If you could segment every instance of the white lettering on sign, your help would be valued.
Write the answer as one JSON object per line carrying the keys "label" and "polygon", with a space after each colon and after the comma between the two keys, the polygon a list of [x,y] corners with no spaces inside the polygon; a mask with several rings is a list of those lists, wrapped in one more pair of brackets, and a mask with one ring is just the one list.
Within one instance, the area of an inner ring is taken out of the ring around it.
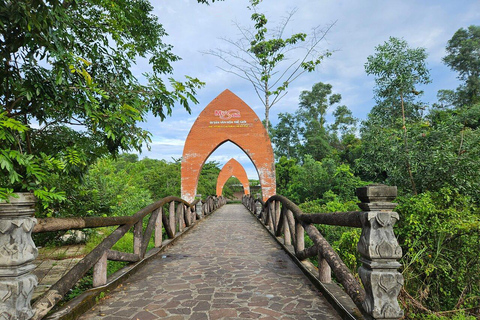
{"label": "white lettering on sign", "polygon": [[232,118],[240,118],[241,116],[241,114],[239,110],[235,109],[231,109],[229,110],[215,110],[214,112],[214,116],[218,116],[221,120],[228,120]]}

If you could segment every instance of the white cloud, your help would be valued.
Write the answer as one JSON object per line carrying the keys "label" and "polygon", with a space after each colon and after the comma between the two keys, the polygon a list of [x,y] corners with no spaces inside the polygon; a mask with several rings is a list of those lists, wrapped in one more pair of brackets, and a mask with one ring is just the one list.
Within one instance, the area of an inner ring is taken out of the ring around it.
{"label": "white cloud", "polygon": [[[364,119],[373,105],[374,78],[365,75],[364,65],[368,56],[374,53],[374,48],[392,36],[404,38],[412,47],[424,46],[429,54],[428,62],[433,82],[425,87],[424,101],[434,101],[438,89],[454,89],[458,84],[455,74],[441,62],[447,42],[459,28],[479,23],[480,19],[480,1],[458,0],[454,1],[444,0],[407,1],[396,0],[384,1],[379,0],[355,2],[343,0],[335,1],[322,1],[300,0],[294,1],[279,0],[263,2],[260,7],[272,22],[277,21],[295,5],[298,9],[287,32],[309,31],[312,27],[337,22],[327,36],[321,48],[335,51],[331,57],[324,60],[316,72],[305,74],[290,86],[288,95],[271,110],[271,120],[275,125],[278,112],[294,112],[298,105],[298,97],[301,91],[310,90],[313,84],[320,81],[332,84],[334,92],[342,94],[344,104],[348,106],[356,117]],[[209,6],[198,4],[196,0],[170,1],[152,1],[155,11],[169,36],[164,39],[166,43],[174,45],[173,51],[184,59],[174,64],[174,78],[183,79],[184,75],[196,76],[208,84],[198,94],[199,105],[193,106],[191,116],[180,105],[175,108],[171,117],[162,122],[151,117],[144,127],[153,133],[152,151],[143,155],[168,159],[182,155],[184,141],[195,119],[207,104],[226,88],[230,89],[255,110],[263,120],[263,108],[250,83],[218,69],[219,61],[213,57],[200,52],[226,45],[220,38],[238,39],[238,31],[233,25],[232,20],[248,27],[251,13],[246,7],[249,1],[226,1],[216,2]],[[240,150],[218,148],[211,158],[223,163],[232,157],[244,160],[245,154]],[[149,70],[143,59],[136,67],[137,73]],[[249,176],[257,173],[250,164]],[[243,166],[249,167],[249,158]]]}

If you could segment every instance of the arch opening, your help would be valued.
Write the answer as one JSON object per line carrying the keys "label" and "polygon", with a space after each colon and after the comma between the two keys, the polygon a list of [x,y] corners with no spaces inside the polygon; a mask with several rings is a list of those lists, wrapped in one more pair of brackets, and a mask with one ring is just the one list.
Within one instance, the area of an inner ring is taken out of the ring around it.
{"label": "arch opening", "polygon": [[243,187],[244,194],[250,194],[250,187],[248,177],[244,168],[238,161],[232,158],[224,165],[219,174],[217,181],[216,192],[217,196],[221,196],[223,192],[224,185],[231,177],[235,177],[239,180]]}
{"label": "arch opening", "polygon": [[245,193],[244,187],[243,185],[237,177],[233,176],[232,176],[227,179],[227,180],[222,190],[222,194],[221,195],[228,200],[241,201],[242,198]]}

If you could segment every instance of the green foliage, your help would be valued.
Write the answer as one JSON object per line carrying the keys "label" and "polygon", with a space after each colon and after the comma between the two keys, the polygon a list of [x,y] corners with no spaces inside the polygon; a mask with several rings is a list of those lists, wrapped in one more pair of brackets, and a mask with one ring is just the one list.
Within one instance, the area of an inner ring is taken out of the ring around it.
{"label": "green foliage", "polygon": [[460,311],[458,312],[453,312],[445,313],[445,315],[442,315],[442,313],[428,314],[419,314],[411,313],[407,314],[405,318],[407,319],[428,320],[477,320],[478,318],[474,316],[472,316],[466,315],[464,311]]}
{"label": "green foliage", "polygon": [[384,44],[380,45],[375,48],[376,54],[368,57],[365,66],[365,70],[367,74],[375,76],[375,98],[378,105],[372,109],[371,113],[374,114],[386,124],[391,124],[391,122],[402,117],[409,119],[418,117],[419,111],[421,104],[415,102],[416,96],[422,93],[417,87],[421,84],[427,84],[431,82],[428,69],[425,62],[427,55],[425,48],[410,48],[405,40],[391,37]]}
{"label": "green foliage", "polygon": [[[1,33],[2,43],[0,57],[3,62],[0,68],[0,101],[2,105],[0,125],[1,152],[2,156],[0,169],[2,173],[0,196],[3,200],[13,191],[35,191],[45,205],[61,200],[65,190],[46,188],[45,176],[50,175],[68,175],[76,179],[86,171],[87,166],[105,154],[117,154],[122,151],[139,150],[150,141],[150,134],[137,125],[150,113],[163,119],[170,114],[176,102],[189,111],[191,102],[196,103],[195,91],[204,85],[199,80],[189,77],[183,82],[164,77],[172,72],[171,63],[179,59],[161,39],[167,34],[152,12],[153,8],[147,0],[96,1],[90,0],[65,2],[24,0],[2,2],[0,6]],[[151,71],[144,74],[147,84],[142,84],[133,76],[132,67],[138,58],[148,58]],[[76,132],[66,126],[77,126],[80,130]]]}
{"label": "green foliage", "polygon": [[239,179],[233,176],[226,181],[226,182],[224,186],[223,193],[222,195],[226,198],[231,200],[236,199],[234,193],[238,192],[243,193],[244,191],[242,184]]}
{"label": "green foliage", "polygon": [[430,309],[435,311],[450,310],[457,308],[470,308],[478,305],[480,301],[480,263],[478,253],[480,249],[480,210],[469,197],[460,195],[455,189],[443,188],[437,192],[426,192],[410,198],[403,197],[399,198],[399,205],[396,210],[400,213],[401,219],[395,230],[404,253],[402,260],[405,280],[405,289],[420,302]]}
{"label": "green foliage", "polygon": [[[359,255],[356,248],[360,237],[360,229],[323,225],[316,225],[316,227],[337,253],[348,268],[355,273],[360,264],[359,259]],[[358,208],[355,201],[341,202],[333,192],[328,191],[323,195],[323,199],[319,199],[302,203],[299,208],[306,213],[324,213],[335,212],[356,211]],[[305,240],[307,245],[312,245],[311,241],[306,235]]]}
{"label": "green foliage", "polygon": [[[62,203],[57,202],[46,209],[39,208],[38,216],[58,217],[81,216],[129,216],[155,201],[168,196],[181,196],[181,166],[180,159],[170,163],[164,160],[145,159],[139,160],[137,155],[123,154],[114,159],[110,157],[98,159],[94,164],[90,165],[87,172],[82,179],[73,180],[72,177],[55,174],[48,177],[46,181],[48,186],[56,186],[60,189],[66,190],[65,199]],[[204,166],[200,176],[198,189],[204,197],[215,194],[216,182],[220,170],[217,162],[208,162]]]}
{"label": "green foliage", "polygon": [[269,130],[269,132],[271,135],[271,139],[274,149],[275,155],[277,159],[284,157],[291,159],[298,159],[302,156],[301,143],[300,129],[298,125],[298,118],[294,114],[286,113],[279,113],[278,115],[279,121],[277,125]]}
{"label": "green foliage", "polygon": [[456,105],[470,105],[480,103],[480,26],[471,25],[466,29],[462,28],[458,30],[448,42],[446,49],[447,55],[443,59],[446,65],[459,73],[459,79],[465,82],[456,90]]}
{"label": "green foliage", "polygon": [[[275,154],[277,158],[284,156],[288,158],[304,159],[305,155],[311,155],[314,159],[319,161],[333,154],[341,154],[345,152],[347,148],[344,144],[353,139],[351,137],[356,129],[355,126],[357,121],[352,115],[351,111],[344,105],[338,105],[341,101],[341,95],[336,93],[332,93],[332,85],[319,82],[312,86],[312,91],[302,91],[299,98],[300,99],[299,108],[294,114],[286,113],[279,114],[279,122],[271,131]],[[329,109],[337,104],[336,110],[334,111],[335,121],[332,125],[326,127],[326,116]]]}
{"label": "green foliage", "polygon": [[363,177],[372,180],[398,186],[402,193],[408,193],[411,189],[411,184],[408,172],[405,168],[405,161],[409,161],[413,179],[419,193],[429,190],[436,191],[445,186],[452,186],[457,189],[463,194],[471,196],[478,202],[480,199],[477,191],[480,184],[480,177],[476,173],[480,171],[480,132],[478,128],[464,127],[465,109],[457,110],[432,108],[429,113],[424,119],[410,123],[407,138],[409,153],[404,153],[402,137],[403,133],[401,128],[384,126],[377,123],[373,118],[364,123],[362,131],[362,140],[369,142],[363,144],[361,157],[356,163],[356,169],[362,173]]}
{"label": "green foliage", "polygon": [[216,185],[218,176],[220,172],[219,163],[212,161],[213,162],[208,162],[204,164],[201,171],[197,188],[197,193],[202,195],[204,199],[210,195],[216,195]]}
{"label": "green foliage", "polygon": [[47,179],[48,175],[57,170],[67,171],[68,162],[63,159],[56,159],[43,153],[36,157],[33,155],[22,152],[21,148],[18,150],[10,147],[20,144],[29,130],[27,126],[13,118],[9,118],[6,112],[0,113],[0,142],[2,142],[2,149],[0,149],[0,169],[4,174],[0,179],[0,200],[8,199],[9,196],[14,196],[13,192],[18,190],[33,191],[38,199],[43,203],[44,207],[55,201],[60,201],[65,199],[64,192],[55,192],[56,187],[47,188],[45,185],[42,189],[36,186]]}
{"label": "green foliage", "polygon": [[355,188],[365,185],[366,183],[354,175],[348,164],[339,164],[335,159],[327,158],[320,162],[313,159],[310,155],[306,155],[302,165],[297,165],[294,160],[283,158],[276,164],[277,178],[277,192],[286,196],[296,203],[303,203],[303,202],[320,198],[328,191],[332,192],[342,201],[353,200]]}

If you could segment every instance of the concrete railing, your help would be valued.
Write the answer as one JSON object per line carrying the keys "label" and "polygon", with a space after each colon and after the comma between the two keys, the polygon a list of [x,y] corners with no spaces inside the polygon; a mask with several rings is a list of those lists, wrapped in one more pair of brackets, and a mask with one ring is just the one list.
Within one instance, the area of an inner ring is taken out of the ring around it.
{"label": "concrete railing", "polygon": [[[131,216],[113,217],[46,218],[37,220],[33,217],[35,201],[32,194],[24,194],[18,199],[13,198],[10,203],[0,203],[0,245],[5,248],[0,249],[0,290],[6,294],[0,305],[0,315],[6,319],[42,319],[89,270],[93,267],[93,287],[103,286],[107,284],[107,260],[131,262],[140,262],[146,255],[149,242],[154,236],[154,248],[162,248],[163,230],[169,240],[173,239],[185,229],[193,225],[199,219],[227,203],[223,197],[207,197],[203,203],[200,199],[190,203],[176,197],[166,197],[148,206]],[[80,261],[30,307],[30,303],[33,291],[37,283],[37,278],[30,272],[34,267],[33,262],[37,255],[37,250],[31,238],[31,233],[102,227],[117,226],[119,227],[109,235],[94,249]],[[134,232],[133,253],[111,250],[114,244],[124,236],[132,227]],[[8,250],[8,244],[12,245],[19,250]],[[144,219],[146,224],[144,229]]]}
{"label": "concrete railing", "polygon": [[[393,231],[393,226],[399,219],[398,213],[392,211],[397,204],[391,202],[396,198],[398,188],[382,185],[370,185],[357,189],[356,193],[361,202],[358,206],[364,211],[325,213],[305,214],[292,202],[283,196],[277,195],[271,197],[265,203],[261,200],[248,196],[243,196],[243,204],[261,220],[276,237],[282,237],[286,246],[293,245],[295,255],[300,261],[312,257],[318,257],[318,281],[325,283],[330,283],[332,271],[337,281],[342,285],[345,291],[366,318],[381,319],[402,319],[403,313],[398,302],[398,295],[403,284],[403,275],[396,270],[401,266],[397,259],[401,258],[402,252]],[[338,255],[314,225],[321,224],[361,228],[362,232],[357,247],[360,257],[361,265],[358,271],[361,280],[360,284]],[[314,243],[313,247],[305,248],[305,236],[309,237]]]}

